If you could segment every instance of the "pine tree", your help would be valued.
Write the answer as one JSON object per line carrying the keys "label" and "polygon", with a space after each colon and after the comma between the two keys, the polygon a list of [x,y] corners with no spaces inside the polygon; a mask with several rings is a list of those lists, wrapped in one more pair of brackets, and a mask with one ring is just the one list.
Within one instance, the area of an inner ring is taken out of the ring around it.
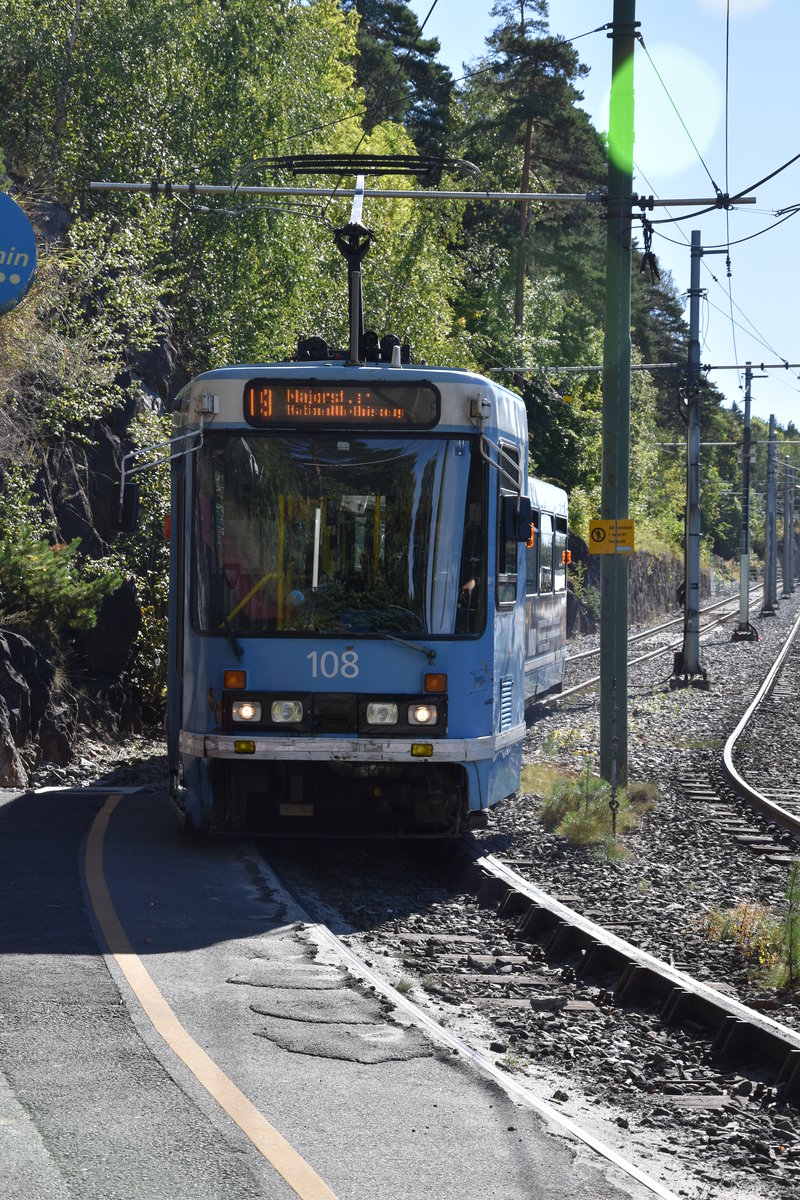
{"label": "pine tree", "polygon": [[438,39],[423,37],[415,14],[407,5],[396,0],[381,4],[375,0],[348,0],[342,5],[347,10],[356,9],[360,18],[357,40],[358,58],[355,64],[357,84],[364,90],[366,104],[365,127],[369,131],[382,121],[391,120],[404,124],[421,155],[440,156],[446,153],[452,125],[450,112],[453,82],[449,69],[435,60],[441,47]]}

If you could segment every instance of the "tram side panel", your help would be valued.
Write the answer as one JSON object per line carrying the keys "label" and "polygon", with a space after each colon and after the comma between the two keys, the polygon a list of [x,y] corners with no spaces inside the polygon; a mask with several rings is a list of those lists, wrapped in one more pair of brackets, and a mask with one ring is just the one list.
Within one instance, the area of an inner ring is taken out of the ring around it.
{"label": "tram side panel", "polygon": [[533,540],[527,551],[525,569],[525,701],[529,707],[537,698],[562,689],[566,654],[567,535],[567,497],[564,491],[530,478],[529,483],[533,504]]}

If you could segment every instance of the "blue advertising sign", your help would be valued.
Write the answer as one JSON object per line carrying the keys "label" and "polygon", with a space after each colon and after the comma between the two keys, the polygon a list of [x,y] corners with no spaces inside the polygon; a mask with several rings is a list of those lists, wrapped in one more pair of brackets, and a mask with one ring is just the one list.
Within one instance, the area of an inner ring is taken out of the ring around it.
{"label": "blue advertising sign", "polygon": [[36,267],[36,245],[34,232],[28,217],[8,194],[0,192],[0,314],[9,311],[22,300],[32,281]]}

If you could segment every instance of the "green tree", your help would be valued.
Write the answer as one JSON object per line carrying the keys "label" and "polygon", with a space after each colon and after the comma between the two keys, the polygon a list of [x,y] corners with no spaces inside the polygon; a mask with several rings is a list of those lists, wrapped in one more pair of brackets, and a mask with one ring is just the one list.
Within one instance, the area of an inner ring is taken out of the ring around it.
{"label": "green tree", "polygon": [[78,538],[66,545],[47,540],[44,516],[35,501],[22,463],[7,469],[0,501],[0,620],[4,625],[13,625],[39,639],[44,635],[57,640],[62,627],[78,630],[94,627],[102,599],[117,589],[122,583],[122,575],[112,569],[104,569],[96,563],[88,564],[80,555]]}
{"label": "green tree", "polygon": [[[547,31],[547,0],[497,0],[491,12],[500,22],[487,39],[487,55],[477,63],[464,91],[462,114],[463,156],[479,163],[495,185],[522,191],[588,191],[598,185],[604,164],[601,140],[576,102],[582,97],[576,85],[586,72],[571,44]],[[574,252],[576,236],[587,243],[586,230],[597,221],[583,206],[534,205],[520,204],[499,222],[501,243],[509,250],[514,283],[514,322],[519,330],[524,324],[525,280],[530,273],[557,273],[577,292],[585,292],[586,272]]]}
{"label": "green tree", "polygon": [[424,38],[416,16],[407,5],[397,0],[381,3],[376,0],[344,0],[343,9],[358,13],[359,19],[357,39],[356,80],[364,94],[365,106],[364,127],[367,132],[386,120],[405,125],[421,155],[441,156],[447,153],[451,129],[451,102],[453,83],[449,69],[435,60],[441,48],[437,38]]}

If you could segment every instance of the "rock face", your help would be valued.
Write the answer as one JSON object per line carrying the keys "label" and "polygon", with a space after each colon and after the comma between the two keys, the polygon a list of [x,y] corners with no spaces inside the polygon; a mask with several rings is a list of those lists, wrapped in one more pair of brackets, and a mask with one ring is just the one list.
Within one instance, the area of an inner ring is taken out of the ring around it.
{"label": "rock face", "polygon": [[[26,636],[0,628],[0,786],[25,787],[32,771],[42,763],[66,764],[73,758],[80,726],[108,735],[137,732],[142,726],[141,703],[129,677],[133,650],[142,622],[134,583],[130,580],[103,601],[94,628],[78,633],[60,631],[57,645],[47,645],[45,631],[24,627]],[[43,515],[50,542],[68,544],[78,538],[81,556],[96,559],[108,556],[112,540],[109,518],[118,493],[122,456],[131,449],[130,425],[139,413],[164,413],[167,399],[188,380],[166,310],[156,323],[161,333],[146,353],[126,349],[115,381],[120,390],[120,404],[104,419],[93,422],[79,437],[44,437],[33,415],[18,439],[4,447],[3,464],[12,461],[18,446],[27,445],[36,464],[32,492]],[[29,209],[40,246],[64,246],[71,219],[69,207],[31,196]],[[18,413],[36,412],[36,405],[20,401]],[[24,394],[27,383],[21,375],[19,387]]]}
{"label": "rock face", "polygon": [[[683,579],[684,563],[677,557],[637,552],[628,557],[628,624],[644,623],[662,614],[677,615],[680,611],[676,598],[676,589]],[[590,554],[585,542],[571,533],[569,543],[572,560],[570,571],[571,586],[568,595],[567,626],[568,636],[592,632],[599,626],[601,556]],[[710,572],[701,570],[700,602],[709,600],[711,594]]]}
{"label": "rock face", "polygon": [[133,581],[128,580],[118,589],[104,599],[97,616],[96,624],[92,629],[80,632],[76,638],[76,648],[92,674],[99,677],[121,676],[128,665],[142,621]]}
{"label": "rock face", "polygon": [[47,659],[24,637],[6,631],[0,633],[0,787],[25,787],[29,772],[38,762],[40,755],[39,739],[45,716],[55,696],[55,670]]}
{"label": "rock face", "polygon": [[45,651],[36,647],[25,637],[0,629],[0,787],[17,788],[25,787],[33,770],[43,763],[66,764],[72,761],[79,725],[88,726],[112,736],[141,730],[143,723],[140,701],[124,679],[141,621],[133,585],[130,581],[104,600],[94,629],[80,632],[69,656],[70,674],[80,677],[80,691],[72,687],[65,674],[55,669]]}
{"label": "rock face", "polygon": [[[80,724],[109,735],[140,731],[143,722],[140,702],[126,675],[142,620],[133,580],[129,580],[103,601],[94,628],[74,634],[56,650],[14,632],[0,629],[0,787],[25,788],[32,772],[42,763],[67,764],[73,758]],[[34,486],[52,529],[64,543],[79,537],[83,555],[102,557],[110,551],[109,513],[119,480],[120,462],[125,449],[124,430],[104,421],[96,423],[87,444],[65,441],[51,447],[39,467]],[[66,662],[65,671],[56,670],[53,662]]]}

